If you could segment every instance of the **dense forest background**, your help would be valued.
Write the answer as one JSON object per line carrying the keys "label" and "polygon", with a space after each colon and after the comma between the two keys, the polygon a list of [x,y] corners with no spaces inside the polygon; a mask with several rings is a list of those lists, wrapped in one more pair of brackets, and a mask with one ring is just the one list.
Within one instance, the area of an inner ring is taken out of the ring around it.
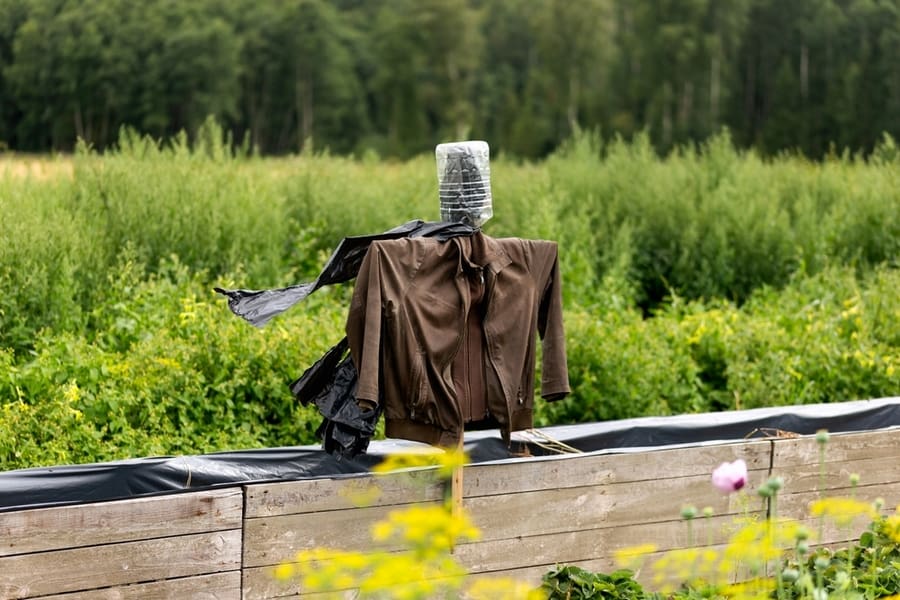
{"label": "dense forest background", "polygon": [[405,157],[432,149],[440,140],[472,138],[488,140],[495,152],[527,158],[543,157],[578,130],[595,130],[606,136],[647,131],[654,147],[661,152],[729,128],[734,143],[770,154],[786,149],[819,158],[835,149],[868,152],[885,132],[900,138],[900,0],[368,0],[0,0],[0,146],[20,151],[71,150],[79,137],[100,150],[114,143],[123,124],[162,139],[183,130],[193,134],[210,114],[226,126],[236,141],[268,155],[310,150]]}

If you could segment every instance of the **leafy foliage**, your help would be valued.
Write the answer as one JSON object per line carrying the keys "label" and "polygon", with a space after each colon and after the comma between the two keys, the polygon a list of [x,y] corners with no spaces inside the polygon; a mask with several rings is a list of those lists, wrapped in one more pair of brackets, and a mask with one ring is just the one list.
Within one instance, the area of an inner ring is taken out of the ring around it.
{"label": "leafy foliage", "polygon": [[[85,145],[72,160],[3,161],[0,174],[0,318],[0,432],[5,438],[0,464],[7,468],[177,452],[202,452],[246,446],[312,443],[319,416],[295,405],[286,386],[341,337],[351,285],[327,287],[259,331],[232,316],[211,287],[278,287],[312,279],[342,236],[382,231],[412,218],[437,219],[432,160],[421,158],[402,163],[337,158],[313,153],[289,159],[261,159],[232,144],[222,127],[210,120],[193,143],[183,136],[162,143],[123,129],[117,149],[100,155]],[[559,242],[572,395],[558,403],[536,402],[535,424],[542,425],[799,403],[828,402],[892,395],[900,382],[900,301],[897,297],[900,194],[890,147],[872,161],[839,158],[816,164],[789,157],[767,162],[735,150],[724,136],[703,147],[658,159],[647,141],[606,145],[596,136],[581,135],[543,163],[521,164],[499,158],[492,169],[496,216],[484,228],[489,235],[553,239]]]}
{"label": "leafy foliage", "polygon": [[[690,531],[696,508],[683,507],[681,514],[688,527],[689,546],[663,552],[651,564],[653,592],[634,580],[631,568],[610,574],[594,573],[572,565],[559,566],[544,575],[543,582],[550,599],[589,598],[628,598],[663,600],[776,598],[786,600],[797,598],[858,600],[897,596],[900,588],[900,506],[891,514],[882,514],[884,499],[869,503],[850,497],[822,497],[810,503],[810,516],[818,520],[820,535],[827,519],[846,531],[859,519],[866,519],[868,526],[858,540],[838,548],[818,544],[811,549],[812,532],[798,520],[781,518],[777,515],[777,497],[784,484],[783,477],[771,476],[755,492],[766,503],[766,517],[761,520],[745,516],[724,547],[716,549],[710,540],[705,546],[694,545]],[[657,549],[651,543],[616,551],[616,563],[640,569],[644,558]],[[820,429],[815,438],[819,446],[820,474],[824,478],[825,452],[829,432]],[[717,472],[730,468],[732,464],[724,463],[713,474],[714,486]],[[726,492],[737,492],[746,501],[746,491],[741,487]],[[855,488],[859,480],[858,475],[850,475],[850,484]],[[712,508],[703,510],[710,517]]]}
{"label": "leafy foliage", "polygon": [[633,572],[625,570],[621,570],[608,574],[592,572],[573,565],[559,566],[544,575],[542,579],[542,588],[547,594],[548,600],[582,600],[599,599],[622,600],[642,600],[645,596],[643,587],[633,579]]}
{"label": "leafy foliage", "polygon": [[580,131],[600,131],[611,139],[645,134],[659,153],[702,142],[727,127],[742,148],[752,147],[767,155],[798,151],[819,158],[846,148],[851,152],[874,153],[883,133],[900,136],[900,92],[896,57],[900,52],[900,11],[895,1],[793,0],[788,8],[779,0],[686,0],[636,4],[628,0],[389,0],[378,2],[346,0],[195,0],[191,2],[107,0],[5,0],[0,7],[0,142],[19,151],[71,150],[79,139],[101,149],[113,146],[124,124],[161,139],[184,131],[193,137],[210,114],[226,125],[233,135],[261,152],[282,154],[326,147],[334,152],[407,157],[432,150],[437,140],[486,138],[498,152],[532,159],[544,157]]}

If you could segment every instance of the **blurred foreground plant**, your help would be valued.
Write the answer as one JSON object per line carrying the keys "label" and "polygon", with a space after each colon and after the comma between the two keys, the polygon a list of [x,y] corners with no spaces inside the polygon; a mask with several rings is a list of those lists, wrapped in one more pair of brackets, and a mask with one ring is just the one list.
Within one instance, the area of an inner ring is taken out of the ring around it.
{"label": "blurred foreground plant", "polygon": [[[688,547],[665,552],[651,563],[652,582],[657,591],[646,590],[636,579],[644,563],[657,547],[648,544],[617,550],[615,560],[624,569],[609,575],[558,567],[544,576],[544,586],[551,600],[590,599],[608,598],[612,599],[695,600],[702,599],[743,600],[758,599],[797,600],[874,600],[880,598],[900,598],[900,505],[892,515],[882,515],[883,499],[870,503],[852,497],[825,497],[810,503],[810,517],[818,520],[818,535],[798,521],[779,517],[777,500],[784,483],[780,477],[769,477],[755,491],[767,504],[766,519],[755,521],[746,517],[724,547],[715,549],[710,541],[703,547],[694,546],[692,522],[698,511],[687,505],[680,512],[688,527]],[[748,480],[745,464],[741,460],[721,465],[713,471],[712,485],[723,493],[741,493]],[[823,532],[826,519],[841,529],[848,529],[860,517],[871,521],[857,541],[837,550],[825,546]],[[815,435],[819,445],[820,491],[824,484],[824,456],[829,437],[824,429]],[[860,477],[854,473],[849,478],[854,492]],[[705,517],[712,511],[704,509]]]}
{"label": "blurred foreground plant", "polygon": [[[346,551],[319,548],[298,552],[293,561],[281,563],[276,569],[275,576],[282,580],[298,579],[302,593],[321,592],[332,596],[373,599],[428,600],[442,598],[465,598],[471,600],[542,600],[545,595],[527,584],[504,578],[483,578],[467,581],[467,571],[452,554],[453,548],[461,542],[478,540],[480,532],[472,523],[466,511],[452,506],[447,493],[443,502],[394,510],[371,527],[372,551]],[[447,485],[455,469],[463,467],[467,460],[462,452],[437,452],[392,455],[374,469],[376,473],[384,474],[412,468],[434,467],[434,477]]]}

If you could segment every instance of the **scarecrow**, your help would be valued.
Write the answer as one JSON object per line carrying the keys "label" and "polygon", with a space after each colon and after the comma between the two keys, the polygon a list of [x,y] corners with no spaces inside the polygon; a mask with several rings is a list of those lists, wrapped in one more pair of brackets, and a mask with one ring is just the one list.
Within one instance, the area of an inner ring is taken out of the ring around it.
{"label": "scarecrow", "polygon": [[556,242],[489,237],[481,229],[492,213],[488,144],[478,140],[437,145],[436,154],[441,222],[414,220],[379,234],[343,238],[314,281],[272,290],[214,289],[227,296],[230,310],[259,327],[324,286],[356,279],[344,337],[289,386],[303,405],[315,405],[324,419],[317,431],[325,450],[338,457],[352,457],[365,452],[381,417],[385,418],[385,435],[449,448],[460,444],[465,429],[499,428],[508,445],[511,431],[532,428],[536,339],[543,341],[541,395],[546,401],[562,398],[569,392],[561,304],[561,287]]}

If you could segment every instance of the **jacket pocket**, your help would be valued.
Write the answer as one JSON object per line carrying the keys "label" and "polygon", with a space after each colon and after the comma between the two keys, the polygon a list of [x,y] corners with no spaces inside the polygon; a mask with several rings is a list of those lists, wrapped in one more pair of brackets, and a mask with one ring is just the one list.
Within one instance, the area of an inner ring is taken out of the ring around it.
{"label": "jacket pocket", "polygon": [[421,423],[434,424],[438,422],[435,397],[431,388],[426,371],[425,363],[426,359],[425,352],[419,350],[416,354],[411,374],[408,401],[409,419]]}
{"label": "jacket pocket", "polygon": [[533,383],[526,381],[521,381],[517,389],[512,410],[514,411],[522,409],[533,409],[534,401],[534,390]]}

